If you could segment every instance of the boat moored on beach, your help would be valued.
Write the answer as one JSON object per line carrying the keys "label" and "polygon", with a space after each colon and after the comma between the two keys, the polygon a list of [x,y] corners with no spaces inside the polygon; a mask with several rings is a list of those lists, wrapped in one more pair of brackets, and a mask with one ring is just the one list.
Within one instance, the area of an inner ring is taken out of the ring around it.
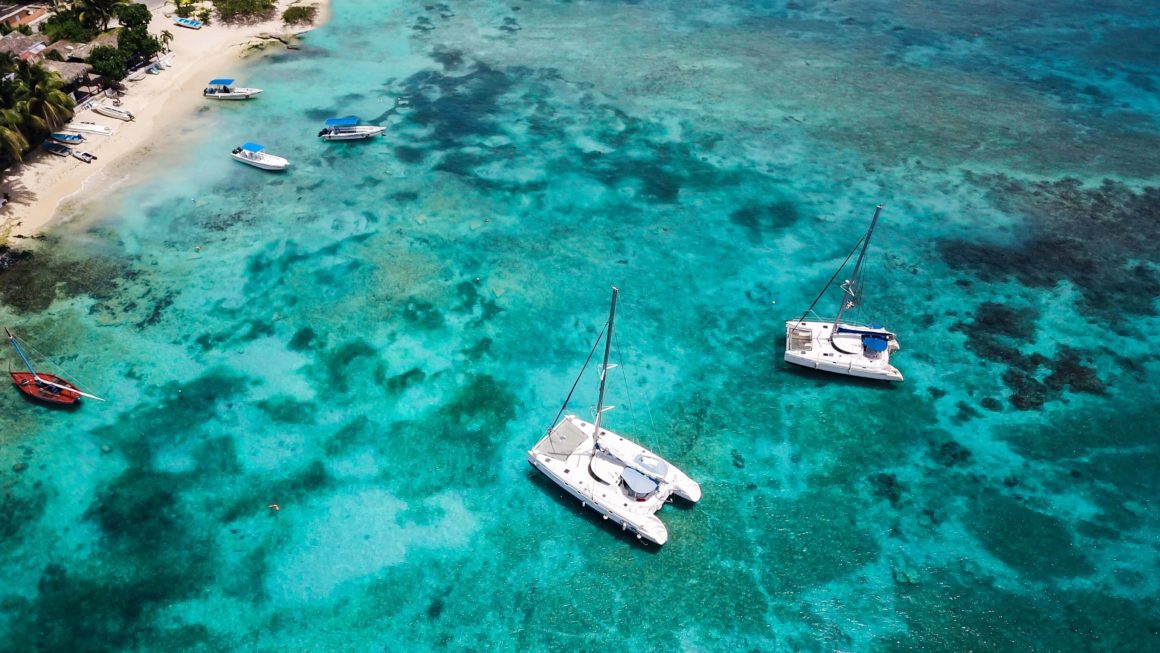
{"label": "boat moored on beach", "polygon": [[289,161],[284,158],[266,153],[264,146],[252,142],[248,142],[232,150],[231,156],[236,160],[261,169],[275,171],[285,170],[289,165]]}
{"label": "boat moored on beach", "polygon": [[358,116],[346,116],[346,117],[326,119],[324,127],[317,135],[325,141],[339,141],[368,139],[381,134],[385,132],[386,127],[375,125],[360,125]]}
{"label": "boat moored on beach", "polygon": [[54,141],[68,145],[74,145],[82,143],[85,139],[81,134],[77,134],[61,132],[53,132],[50,136]]}
{"label": "boat moored on beach", "polygon": [[243,87],[233,87],[234,79],[215,79],[210,81],[208,85],[203,91],[203,96],[213,99],[220,100],[245,100],[253,98],[262,93],[262,89]]}
{"label": "boat moored on beach", "polygon": [[174,17],[173,20],[174,24],[191,29],[198,30],[202,28],[203,24],[201,21],[192,18],[180,17]]}
{"label": "boat moored on beach", "polygon": [[77,150],[74,149],[70,152],[73,157],[85,163],[91,163],[98,158],[89,152]]}
{"label": "boat moored on beach", "polygon": [[102,115],[124,121],[131,121],[135,118],[130,111],[122,107],[104,103],[100,103],[93,106],[94,111]]}
{"label": "boat moored on beach", "polygon": [[65,157],[69,156],[72,152],[71,148],[56,142],[50,141],[46,141],[41,144],[42,149],[57,156]]}
{"label": "boat moored on beach", "polygon": [[107,136],[111,136],[113,132],[110,127],[91,122],[72,122],[65,125],[64,129],[76,132],[92,133]]}

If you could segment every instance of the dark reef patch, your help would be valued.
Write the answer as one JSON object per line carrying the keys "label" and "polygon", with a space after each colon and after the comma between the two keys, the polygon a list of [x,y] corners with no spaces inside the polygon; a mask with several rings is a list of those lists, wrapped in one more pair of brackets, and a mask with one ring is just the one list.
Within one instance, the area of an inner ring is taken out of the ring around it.
{"label": "dark reef patch", "polygon": [[1069,178],[1054,182],[1023,183],[1006,177],[967,174],[968,181],[988,190],[992,201],[1005,212],[1024,218],[1022,240],[1014,245],[987,244],[972,240],[944,239],[937,244],[942,258],[953,268],[971,270],[988,281],[1011,277],[1029,288],[1052,289],[1063,279],[1073,283],[1081,292],[1080,310],[1091,319],[1104,323],[1120,333],[1127,333],[1131,323],[1124,315],[1154,315],[1153,302],[1139,299],[1160,296],[1160,274],[1144,262],[1160,260],[1160,188],[1148,187],[1136,192],[1121,183],[1107,180],[1099,187],[1084,187],[1079,180]]}
{"label": "dark reef patch", "polygon": [[[1011,392],[1008,398],[1012,405],[1021,410],[1037,409],[1048,401],[1059,399],[1065,390],[1094,394],[1103,394],[1106,388],[1093,367],[1086,364],[1091,354],[1065,346],[1060,346],[1054,359],[1040,354],[1024,354],[1023,349],[1034,341],[1037,312],[1030,308],[1016,309],[1007,305],[986,301],[976,309],[971,323],[959,322],[950,329],[967,334],[966,347],[979,357],[1007,367],[1000,377]],[[962,403],[954,419],[959,424],[979,415],[976,410]],[[999,408],[992,397],[983,400],[984,407],[993,411]],[[1041,368],[1046,368],[1048,375],[1041,380]]]}
{"label": "dark reef patch", "polygon": [[870,476],[868,480],[870,483],[875,497],[887,499],[892,506],[895,506],[901,498],[904,488],[898,480],[896,475],[887,473],[878,473]]}
{"label": "dark reef patch", "polygon": [[17,537],[24,525],[35,523],[44,512],[47,500],[42,490],[33,490],[33,494],[26,496],[18,493],[19,487],[8,486],[3,491],[3,496],[0,500],[0,539],[9,545],[18,541]]}
{"label": "dark reef patch", "polygon": [[[993,490],[986,490],[977,498],[973,509],[964,523],[968,529],[993,555],[1018,572],[1038,581],[1087,575],[1095,570],[1084,556],[1061,520],[1028,507],[1018,500]],[[1019,537],[1013,537],[1011,533],[1018,533]]]}
{"label": "dark reef patch", "polygon": [[70,256],[55,248],[56,242],[47,242],[35,255],[9,253],[6,262],[7,267],[0,276],[0,301],[20,313],[31,313],[45,310],[58,298],[88,296],[98,300],[106,300],[114,297],[123,279],[133,279],[137,274],[125,260],[91,254],[79,258]]}
{"label": "dark reef patch", "polygon": [[744,228],[753,242],[760,242],[766,233],[776,236],[778,232],[782,231],[794,225],[801,217],[795,204],[788,201],[782,201],[769,204],[743,207],[733,212],[729,217],[732,222]]}

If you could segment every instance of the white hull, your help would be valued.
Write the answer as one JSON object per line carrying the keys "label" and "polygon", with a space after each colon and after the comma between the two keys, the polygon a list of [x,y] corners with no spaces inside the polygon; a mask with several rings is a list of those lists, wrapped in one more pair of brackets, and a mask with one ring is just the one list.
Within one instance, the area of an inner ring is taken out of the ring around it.
{"label": "white hull", "polygon": [[67,124],[63,129],[68,131],[89,133],[93,133],[108,136],[112,136],[112,131],[109,127],[90,122],[73,122]]}
{"label": "white hull", "polygon": [[250,88],[234,88],[229,91],[221,91],[202,93],[206,98],[218,100],[246,100],[257,96],[262,93],[262,89]]}
{"label": "white hull", "polygon": [[93,107],[94,111],[102,115],[124,121],[130,121],[134,118],[132,113],[126,109],[102,104],[98,104]]}
{"label": "white hull", "polygon": [[[832,337],[833,322],[811,321],[787,321],[786,326],[786,344],[785,359],[788,363],[828,372],[870,379],[888,381],[902,381],[903,377],[897,368],[890,365],[890,354],[899,350],[900,346],[894,334],[884,329],[842,323],[837,335]],[[863,336],[877,334],[887,339],[887,349],[878,353],[864,346]],[[844,332],[846,328],[855,332]]]}
{"label": "white hull", "polygon": [[260,169],[275,171],[284,170],[289,166],[289,162],[284,158],[260,152],[235,151],[230,154],[236,160]]}
{"label": "white hull", "polygon": [[385,133],[385,127],[369,125],[360,125],[352,127],[328,128],[319,135],[323,140],[330,141],[344,141],[368,139]]}
{"label": "white hull", "polygon": [[[699,485],[674,466],[650,451],[612,432],[602,429],[598,445],[594,436],[595,426],[569,414],[528,452],[528,462],[583,503],[640,538],[662,546],[668,540],[667,528],[655,514],[673,493],[695,503],[702,496]],[[634,494],[626,487],[624,474],[630,469],[638,476],[647,476],[657,488],[643,497]]]}

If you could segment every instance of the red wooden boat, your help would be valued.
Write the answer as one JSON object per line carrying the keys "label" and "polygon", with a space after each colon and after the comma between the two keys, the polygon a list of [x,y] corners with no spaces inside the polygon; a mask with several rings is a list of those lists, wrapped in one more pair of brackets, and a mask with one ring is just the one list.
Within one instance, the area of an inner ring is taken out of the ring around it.
{"label": "red wooden boat", "polygon": [[33,367],[21,348],[15,337],[9,330],[5,329],[6,335],[27,368],[28,372],[13,372],[9,366],[9,373],[18,389],[31,398],[51,404],[62,405],[69,405],[76,404],[82,396],[104,401],[100,397],[81,391],[74,384],[59,376],[47,373],[38,373]]}

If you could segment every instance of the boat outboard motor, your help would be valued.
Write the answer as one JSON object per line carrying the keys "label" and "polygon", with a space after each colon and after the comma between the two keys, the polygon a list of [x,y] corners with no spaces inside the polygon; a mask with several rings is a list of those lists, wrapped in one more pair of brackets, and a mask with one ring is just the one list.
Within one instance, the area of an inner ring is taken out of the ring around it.
{"label": "boat outboard motor", "polygon": [[329,132],[329,128],[324,128],[318,133],[318,137],[321,137],[325,135]]}

